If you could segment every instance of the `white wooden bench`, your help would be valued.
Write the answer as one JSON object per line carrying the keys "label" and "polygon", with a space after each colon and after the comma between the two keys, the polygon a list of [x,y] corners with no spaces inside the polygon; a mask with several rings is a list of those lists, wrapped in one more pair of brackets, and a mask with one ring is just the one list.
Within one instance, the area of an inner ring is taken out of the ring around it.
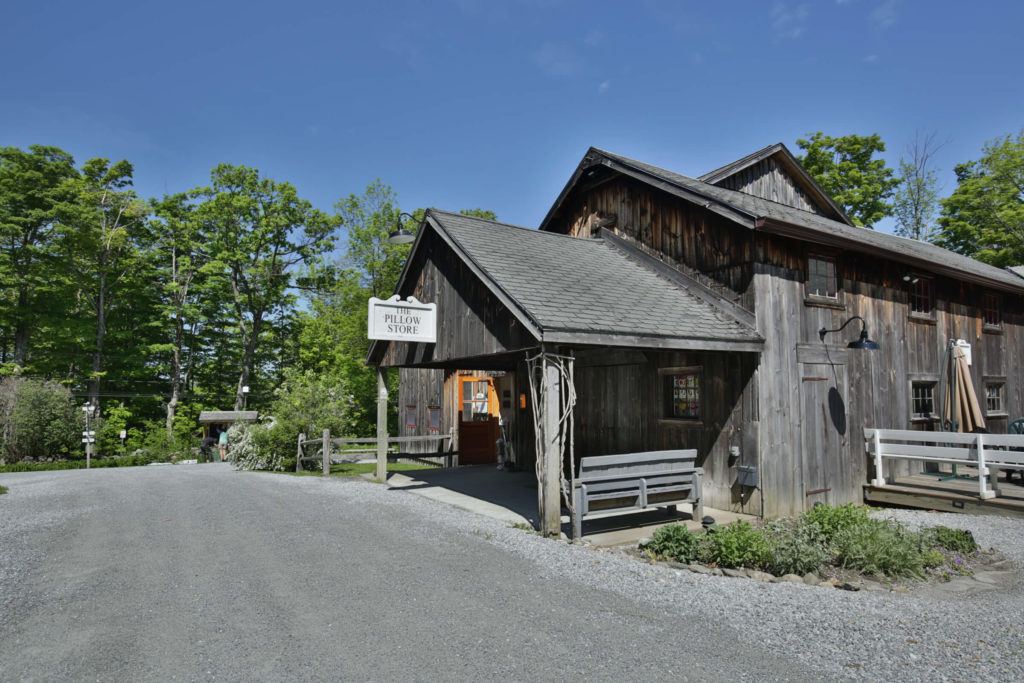
{"label": "white wooden bench", "polygon": [[615,511],[628,511],[662,507],[674,510],[677,503],[692,503],[694,519],[703,518],[701,486],[702,469],[696,466],[697,450],[667,450],[626,454],[583,457],[580,462],[580,473],[574,482],[573,540],[582,537],[582,519],[594,514]]}
{"label": "white wooden bench", "polygon": [[991,499],[999,494],[998,477],[1000,470],[1024,470],[1024,435],[990,434],[878,429],[865,429],[866,452],[874,458],[875,477],[871,482],[873,486],[882,487],[888,483],[884,475],[884,459],[974,465],[978,471],[978,494],[981,499]]}

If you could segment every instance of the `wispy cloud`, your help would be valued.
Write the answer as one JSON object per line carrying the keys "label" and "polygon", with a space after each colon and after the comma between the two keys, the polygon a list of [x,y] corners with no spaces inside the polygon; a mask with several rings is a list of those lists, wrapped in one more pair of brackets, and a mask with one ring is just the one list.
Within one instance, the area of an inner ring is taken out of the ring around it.
{"label": "wispy cloud", "polygon": [[609,91],[611,84],[610,80],[605,80],[598,84],[597,90],[599,95],[604,95]]}
{"label": "wispy cloud", "polygon": [[867,55],[862,58],[862,62],[868,64],[874,64],[879,63],[880,59],[879,55],[872,53]]}
{"label": "wispy cloud", "polygon": [[591,47],[595,47],[600,45],[606,40],[606,35],[602,30],[594,29],[589,32],[583,39],[583,43]]}
{"label": "wispy cloud", "polygon": [[550,42],[541,45],[533,54],[533,62],[545,73],[552,76],[570,76],[575,74],[581,69],[583,62],[577,53],[568,45]]}
{"label": "wispy cloud", "polygon": [[899,14],[898,10],[899,0],[883,0],[870,14],[870,18],[872,26],[878,30],[884,30],[889,28],[895,24],[899,18]]}
{"label": "wispy cloud", "polygon": [[791,5],[785,2],[776,2],[773,6],[770,14],[772,27],[776,40],[794,40],[800,37],[805,30],[806,22],[810,12],[810,6],[805,3]]}

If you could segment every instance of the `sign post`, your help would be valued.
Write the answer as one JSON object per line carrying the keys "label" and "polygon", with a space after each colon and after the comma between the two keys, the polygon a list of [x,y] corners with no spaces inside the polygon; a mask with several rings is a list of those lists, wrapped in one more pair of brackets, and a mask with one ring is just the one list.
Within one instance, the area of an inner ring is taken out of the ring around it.
{"label": "sign post", "polygon": [[[413,296],[403,300],[398,294],[386,299],[371,297],[368,304],[368,339],[417,343],[436,343],[436,303],[421,303]],[[388,431],[387,423],[388,395],[386,372],[385,368],[377,367],[378,402],[377,419],[376,479],[384,483],[387,477]]]}

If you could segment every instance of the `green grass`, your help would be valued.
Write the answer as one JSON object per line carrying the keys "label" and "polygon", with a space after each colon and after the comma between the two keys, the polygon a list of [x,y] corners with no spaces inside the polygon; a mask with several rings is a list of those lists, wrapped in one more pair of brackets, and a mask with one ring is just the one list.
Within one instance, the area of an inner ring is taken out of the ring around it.
{"label": "green grass", "polygon": [[[343,463],[331,465],[330,476],[352,477],[367,474],[373,474],[376,470],[376,463]],[[389,463],[387,469],[388,473],[437,469],[436,465],[416,463]],[[283,472],[295,476],[322,476],[322,470],[306,470],[299,472],[289,471]]]}
{"label": "green grass", "polygon": [[[74,460],[36,461],[24,461],[0,466],[0,473],[34,472],[79,469],[84,469],[86,465],[86,460]],[[97,468],[138,466],[149,465],[153,460],[143,456],[127,456],[96,458],[91,459],[91,468]]]}

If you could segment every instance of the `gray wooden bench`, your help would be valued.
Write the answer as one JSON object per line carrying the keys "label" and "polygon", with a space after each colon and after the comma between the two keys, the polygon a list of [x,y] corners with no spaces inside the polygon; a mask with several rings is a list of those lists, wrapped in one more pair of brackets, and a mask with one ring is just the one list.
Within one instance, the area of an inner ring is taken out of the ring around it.
{"label": "gray wooden bench", "polygon": [[701,485],[702,469],[696,466],[697,450],[671,450],[612,455],[583,457],[580,462],[580,473],[574,482],[573,540],[581,538],[583,519],[591,515],[613,511],[642,510],[657,507],[664,507],[674,511],[677,503],[692,503],[693,517],[700,520],[703,516]]}

